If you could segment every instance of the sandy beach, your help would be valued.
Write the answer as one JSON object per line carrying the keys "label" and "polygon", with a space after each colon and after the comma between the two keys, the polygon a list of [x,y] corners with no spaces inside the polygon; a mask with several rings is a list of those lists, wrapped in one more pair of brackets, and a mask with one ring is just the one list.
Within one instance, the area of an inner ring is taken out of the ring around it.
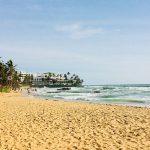
{"label": "sandy beach", "polygon": [[119,106],[104,105],[80,102],[72,102],[56,101],[40,100],[33,98],[28,97],[24,97],[20,94],[15,93],[5,94],[0,94],[0,150],[68,150],[136,150],[150,150],[150,109],[146,108]]}

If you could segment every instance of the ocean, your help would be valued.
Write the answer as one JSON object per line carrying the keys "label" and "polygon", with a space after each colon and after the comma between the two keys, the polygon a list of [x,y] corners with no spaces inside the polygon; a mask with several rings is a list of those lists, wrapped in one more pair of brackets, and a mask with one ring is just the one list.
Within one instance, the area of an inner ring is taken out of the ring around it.
{"label": "ocean", "polygon": [[82,87],[71,87],[71,89],[69,90],[59,90],[62,88],[46,88],[48,87],[41,88],[37,88],[37,91],[32,91],[31,94],[36,97],[50,100],[55,99],[62,99],[68,101],[82,101],[107,104],[130,105],[128,106],[144,106],[149,107],[150,105],[150,84],[137,84],[131,85],[128,84],[124,85],[86,85]]}

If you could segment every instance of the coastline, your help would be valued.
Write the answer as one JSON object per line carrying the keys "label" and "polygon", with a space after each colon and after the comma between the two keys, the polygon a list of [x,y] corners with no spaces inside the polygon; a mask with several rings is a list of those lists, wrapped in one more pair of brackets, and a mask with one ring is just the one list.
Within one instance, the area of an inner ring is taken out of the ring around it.
{"label": "coastline", "polygon": [[127,86],[129,85],[118,85],[104,86],[99,85],[95,86],[87,86],[80,88],[76,88],[72,87],[71,89],[67,90],[61,90],[57,88],[46,88],[48,87],[41,88],[37,88],[35,92],[34,90],[36,89],[32,88],[31,87],[30,94],[37,98],[47,99],[51,100],[56,99],[61,99],[65,101],[77,101],[81,102],[81,101],[104,104],[121,105],[129,106],[146,107],[150,107],[150,97],[149,93],[150,89],[150,85],[148,86],[142,85],[136,86],[138,85]]}
{"label": "coastline", "polygon": [[106,104],[101,104],[86,102],[71,102],[60,100],[42,100],[40,99],[22,96],[22,93],[16,93],[12,92],[6,94],[0,93],[0,140],[0,149],[33,149],[41,150],[52,149],[119,149],[140,149],[150,149],[150,109],[145,107],[122,106]]}

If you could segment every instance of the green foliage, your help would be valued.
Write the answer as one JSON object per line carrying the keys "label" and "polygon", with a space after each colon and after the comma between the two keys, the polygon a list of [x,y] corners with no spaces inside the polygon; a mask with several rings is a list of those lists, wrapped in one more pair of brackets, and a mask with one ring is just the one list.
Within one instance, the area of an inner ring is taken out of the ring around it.
{"label": "green foliage", "polygon": [[[22,72],[17,72],[16,69],[16,64],[15,66],[12,60],[9,60],[5,63],[3,60],[2,61],[0,56],[0,92],[8,92],[11,90],[16,90],[19,86],[19,84],[23,85],[32,86],[34,81],[35,86],[36,85],[42,85],[63,86],[81,86],[83,82],[84,81],[80,79],[79,76],[74,74],[71,76],[70,72],[68,72],[65,74],[64,75],[60,74],[56,74],[51,72],[45,73],[45,76],[41,77],[43,78],[39,80],[36,79],[36,80],[33,79],[33,75],[31,74],[26,74],[26,76],[23,76],[25,75],[20,73]],[[20,80],[24,79],[23,80],[23,81]]]}
{"label": "green foliage", "polygon": [[0,87],[0,92],[9,93],[10,91],[10,87],[4,86],[5,87]]}
{"label": "green foliage", "polygon": [[33,79],[33,76],[27,75],[26,75],[23,82],[23,85],[30,85],[32,79],[33,81],[32,77]]}
{"label": "green foliage", "polygon": [[14,89],[14,90],[19,87],[19,76],[17,72],[15,67],[17,66],[15,65],[14,65],[12,60],[10,60],[5,63],[3,62],[5,61],[0,60],[0,90],[3,92],[8,92],[12,89]]}

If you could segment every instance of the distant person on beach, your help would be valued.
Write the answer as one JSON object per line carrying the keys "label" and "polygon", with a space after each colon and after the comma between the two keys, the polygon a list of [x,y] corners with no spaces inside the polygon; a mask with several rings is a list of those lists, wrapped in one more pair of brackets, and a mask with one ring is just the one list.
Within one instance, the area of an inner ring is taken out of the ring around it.
{"label": "distant person on beach", "polygon": [[28,96],[30,93],[30,91],[28,87],[27,90]]}

